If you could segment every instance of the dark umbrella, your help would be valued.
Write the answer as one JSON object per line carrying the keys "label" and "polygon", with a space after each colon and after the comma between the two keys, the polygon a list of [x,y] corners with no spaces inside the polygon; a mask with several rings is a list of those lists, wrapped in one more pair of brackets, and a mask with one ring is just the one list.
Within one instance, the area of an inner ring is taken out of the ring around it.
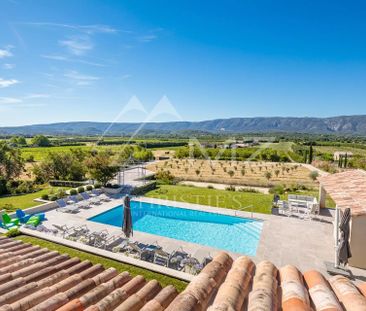
{"label": "dark umbrella", "polygon": [[340,223],[339,228],[341,232],[341,236],[339,245],[338,250],[338,254],[339,262],[345,265],[348,263],[348,258],[352,257],[349,241],[350,229],[350,225],[351,213],[350,208],[347,208],[344,212]]}
{"label": "dark umbrella", "polygon": [[130,206],[130,200],[129,196],[126,196],[124,200],[124,216],[122,226],[122,230],[128,239],[131,236],[133,236],[132,219],[131,211]]}

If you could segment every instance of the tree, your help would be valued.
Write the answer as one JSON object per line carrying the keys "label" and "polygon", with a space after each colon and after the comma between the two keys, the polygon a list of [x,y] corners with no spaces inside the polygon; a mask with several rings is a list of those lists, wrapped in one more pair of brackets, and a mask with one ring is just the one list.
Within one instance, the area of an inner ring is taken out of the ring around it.
{"label": "tree", "polygon": [[6,142],[0,142],[0,179],[10,180],[19,177],[22,172],[24,167],[24,163],[19,149],[14,148],[10,147]]}
{"label": "tree", "polygon": [[36,135],[38,136],[33,137],[31,141],[31,144],[35,146],[42,147],[46,147],[51,145],[51,143],[49,139],[45,136],[41,135]]}
{"label": "tree", "polygon": [[313,172],[310,172],[309,176],[314,182],[316,180],[319,175],[318,171],[312,171]]}
{"label": "tree", "polygon": [[10,140],[11,144],[13,144],[17,146],[26,146],[27,144],[26,139],[22,136],[13,136]]}
{"label": "tree", "polygon": [[272,178],[272,176],[271,172],[267,171],[267,173],[266,171],[264,175],[268,181]]}
{"label": "tree", "polygon": [[234,171],[230,170],[229,172],[228,170],[228,175],[232,178],[234,175]]}
{"label": "tree", "polygon": [[279,176],[280,172],[280,170],[276,169],[274,172],[277,178]]}
{"label": "tree", "polygon": [[99,182],[104,186],[112,179],[113,179],[119,170],[119,166],[112,165],[112,159],[111,155],[106,152],[101,152],[97,154],[86,159],[85,163],[89,177]]}
{"label": "tree", "polygon": [[309,152],[309,162],[307,163],[311,164],[313,160],[313,148],[312,143],[310,143]]}
{"label": "tree", "polygon": [[86,156],[86,153],[77,151],[72,151],[70,152],[62,153],[50,152],[41,163],[34,165],[33,172],[36,177],[36,181],[40,183],[49,181],[53,179],[58,180],[67,180],[80,181],[85,179],[85,169],[83,165],[83,162]]}

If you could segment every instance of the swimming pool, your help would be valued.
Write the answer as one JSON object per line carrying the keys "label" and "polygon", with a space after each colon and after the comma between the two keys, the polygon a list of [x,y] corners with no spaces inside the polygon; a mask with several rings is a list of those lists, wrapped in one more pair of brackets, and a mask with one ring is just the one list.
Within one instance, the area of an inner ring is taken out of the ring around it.
{"label": "swimming pool", "polygon": [[[238,253],[255,256],[262,228],[262,221],[225,215],[169,206],[137,201],[131,201],[131,207],[133,226],[134,230],[175,239],[195,243]],[[123,216],[123,206],[116,207],[89,219],[91,221],[121,227]]]}

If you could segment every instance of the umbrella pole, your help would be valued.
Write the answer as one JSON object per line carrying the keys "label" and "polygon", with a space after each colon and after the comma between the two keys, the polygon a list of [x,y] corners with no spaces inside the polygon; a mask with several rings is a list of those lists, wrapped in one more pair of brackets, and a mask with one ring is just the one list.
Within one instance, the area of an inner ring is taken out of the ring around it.
{"label": "umbrella pole", "polygon": [[335,268],[339,268],[340,265],[338,253],[339,239],[339,221],[340,211],[338,207],[339,206],[336,206],[335,215]]}

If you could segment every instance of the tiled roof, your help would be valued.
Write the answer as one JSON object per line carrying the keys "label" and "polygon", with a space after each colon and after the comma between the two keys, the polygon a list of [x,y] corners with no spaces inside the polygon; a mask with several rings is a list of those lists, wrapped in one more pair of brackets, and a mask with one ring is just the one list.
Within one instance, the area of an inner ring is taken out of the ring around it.
{"label": "tiled roof", "polygon": [[173,286],[162,288],[156,280],[147,281],[141,276],[132,277],[127,272],[119,273],[113,268],[105,269],[99,264],[93,265],[88,261],[83,261],[19,241],[0,237],[0,311],[50,311],[54,310],[63,311],[107,311],[111,310],[126,311],[202,311],[206,310],[213,311],[272,311],[276,310],[291,311],[313,310],[330,311],[346,310],[359,311],[366,311],[366,282],[357,287],[350,281],[342,276],[331,277],[328,281],[317,271],[310,271],[303,274],[293,266],[285,266],[278,270],[271,262],[264,261],[256,265],[248,257],[242,256],[234,261],[227,253],[221,252],[192,281],[179,296]]}
{"label": "tiled roof", "polygon": [[366,214],[366,172],[363,170],[350,170],[343,172],[320,177],[318,179],[320,183],[336,203],[339,208],[343,209],[350,208],[352,215],[362,215]]}

